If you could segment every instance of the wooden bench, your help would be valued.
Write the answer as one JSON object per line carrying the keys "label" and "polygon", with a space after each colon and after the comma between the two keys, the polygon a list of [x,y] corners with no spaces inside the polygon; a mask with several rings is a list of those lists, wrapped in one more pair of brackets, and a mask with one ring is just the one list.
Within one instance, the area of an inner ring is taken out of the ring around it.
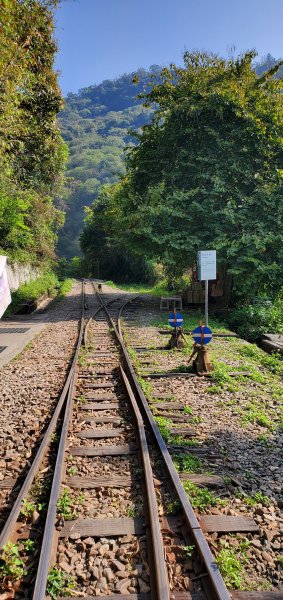
{"label": "wooden bench", "polygon": [[160,310],[169,310],[170,308],[170,302],[171,304],[173,309],[177,308],[182,311],[182,298],[177,296],[173,296],[171,297],[161,297],[160,304]]}

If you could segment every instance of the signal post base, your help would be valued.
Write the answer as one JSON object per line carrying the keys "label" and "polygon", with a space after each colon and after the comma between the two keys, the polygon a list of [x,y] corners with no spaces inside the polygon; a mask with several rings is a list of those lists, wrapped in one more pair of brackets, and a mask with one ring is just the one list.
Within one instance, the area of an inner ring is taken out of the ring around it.
{"label": "signal post base", "polygon": [[184,337],[183,332],[181,327],[177,328],[175,328],[168,343],[168,346],[165,346],[169,349],[177,348],[181,349],[185,347],[186,342]]}
{"label": "signal post base", "polygon": [[206,375],[213,370],[213,368],[209,358],[209,349],[205,345],[201,344],[197,344],[195,343],[193,347],[193,351],[190,357],[189,362],[196,354],[196,358],[193,361],[193,368],[194,372],[201,376]]}

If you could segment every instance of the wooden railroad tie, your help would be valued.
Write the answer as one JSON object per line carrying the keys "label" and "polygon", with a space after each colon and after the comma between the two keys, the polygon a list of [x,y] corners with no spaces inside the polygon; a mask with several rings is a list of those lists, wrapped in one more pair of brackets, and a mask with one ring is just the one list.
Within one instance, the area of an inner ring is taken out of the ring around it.
{"label": "wooden railroad tie", "polygon": [[118,456],[123,455],[121,456],[133,454],[137,452],[137,446],[134,444],[129,444],[127,445],[107,446],[100,448],[73,447],[69,448],[69,453],[75,456]]}
{"label": "wooden railroad tie", "polygon": [[78,519],[66,522],[60,532],[60,538],[68,537],[72,534],[78,534],[82,537],[107,537],[129,535],[143,535],[145,526],[143,518],[141,517],[127,518],[129,517],[121,518],[113,518],[109,519]]}
{"label": "wooden railroad tie", "polygon": [[[111,596],[107,595],[99,596],[100,600],[151,600],[152,598],[151,594],[145,593],[135,593],[131,594],[111,594]],[[190,592],[183,590],[178,590],[170,593],[170,600],[207,600],[207,596],[202,592],[198,592],[200,591],[190,593]],[[81,600],[81,596],[73,596],[71,597],[60,597],[60,600]],[[96,600],[97,596],[84,596],[84,600]]]}
{"label": "wooden railroad tie", "polygon": [[92,489],[104,487],[104,488],[111,487],[118,488],[131,487],[139,481],[140,481],[141,477],[136,475],[132,476],[125,477],[113,476],[114,475],[108,476],[103,475],[100,477],[82,477],[76,476],[67,478],[66,483],[71,487],[78,489]]}
{"label": "wooden railroad tie", "polygon": [[14,478],[7,477],[0,481],[0,489],[12,489],[14,486],[17,480]]}
{"label": "wooden railroad tie", "polygon": [[[198,517],[200,527],[204,533],[222,533],[259,532],[259,526],[251,517],[219,515],[203,515]],[[167,516],[161,518],[161,524],[163,528],[172,530],[173,531],[180,527],[180,517],[172,516]]]}
{"label": "wooden railroad tie", "polygon": [[118,437],[124,433],[125,431],[122,429],[117,429],[106,429],[105,430],[101,429],[92,429],[84,431],[75,434],[81,439],[96,439],[107,438]]}
{"label": "wooden railroad tie", "polygon": [[110,410],[119,409],[120,405],[118,402],[113,402],[109,401],[109,403],[102,402],[102,404],[99,401],[95,402],[90,402],[83,404],[79,406],[79,410],[92,410],[96,411],[101,410]]}

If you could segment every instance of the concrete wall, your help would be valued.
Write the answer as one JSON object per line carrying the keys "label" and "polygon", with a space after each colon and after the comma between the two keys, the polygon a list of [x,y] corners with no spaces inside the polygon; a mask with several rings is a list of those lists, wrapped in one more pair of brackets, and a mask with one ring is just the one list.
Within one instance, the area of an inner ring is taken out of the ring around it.
{"label": "concrete wall", "polygon": [[7,272],[10,289],[12,291],[16,290],[23,284],[35,279],[40,276],[41,272],[40,269],[27,265],[16,263],[10,264],[8,261],[7,268]]}

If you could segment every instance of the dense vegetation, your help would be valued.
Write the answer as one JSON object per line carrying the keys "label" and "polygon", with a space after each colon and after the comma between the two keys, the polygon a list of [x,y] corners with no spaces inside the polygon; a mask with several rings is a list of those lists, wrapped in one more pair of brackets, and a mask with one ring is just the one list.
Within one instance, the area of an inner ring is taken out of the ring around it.
{"label": "dense vegetation", "polygon": [[[142,105],[142,100],[135,98],[149,81],[151,76],[158,73],[160,69],[153,65],[148,72],[142,69],[138,71],[139,83],[133,83],[135,73],[124,75],[113,81],[109,80],[103,81],[100,85],[96,85],[80,90],[78,94],[71,93],[67,96],[64,109],[60,114],[60,124],[63,136],[68,145],[70,154],[67,170],[68,182],[65,199],[58,204],[66,211],[65,225],[60,233],[58,248],[60,254],[69,257],[80,253],[79,236],[82,229],[84,216],[84,206],[90,206],[97,195],[101,185],[114,183],[118,179],[118,175],[124,172],[124,160],[125,148],[137,142],[129,131],[133,129],[138,129],[148,122],[151,111],[145,109]],[[111,259],[115,251],[111,248]],[[121,257],[121,261],[128,259]],[[111,277],[111,272],[106,275]]]}
{"label": "dense vegetation", "polygon": [[62,221],[62,214],[54,206],[52,198],[59,191],[67,152],[56,122],[56,116],[62,106],[61,95],[57,82],[57,77],[53,70],[53,64],[56,47],[53,37],[53,13],[57,0],[2,0],[0,10],[1,23],[0,34],[0,130],[1,134],[0,151],[0,252],[18,260],[26,262],[43,263],[54,257],[54,247],[56,240],[56,230]]}
{"label": "dense vegetation", "polygon": [[216,248],[221,271],[232,276],[234,297],[248,302],[256,295],[267,293],[274,297],[282,285],[283,267],[282,227],[283,223],[282,185],[283,167],[283,104],[280,80],[275,77],[281,63],[258,76],[253,68],[254,52],[249,52],[235,59],[225,60],[217,56],[187,52],[184,56],[184,68],[179,68],[174,65],[161,71],[147,93],[143,94],[144,103],[154,111],[153,119],[137,133],[138,145],[133,147],[127,155],[126,174],[119,183],[105,189],[93,205],[82,240],[87,258],[98,246],[98,229],[110,240],[141,256],[160,261],[170,273],[180,273],[193,264],[198,248]]}

